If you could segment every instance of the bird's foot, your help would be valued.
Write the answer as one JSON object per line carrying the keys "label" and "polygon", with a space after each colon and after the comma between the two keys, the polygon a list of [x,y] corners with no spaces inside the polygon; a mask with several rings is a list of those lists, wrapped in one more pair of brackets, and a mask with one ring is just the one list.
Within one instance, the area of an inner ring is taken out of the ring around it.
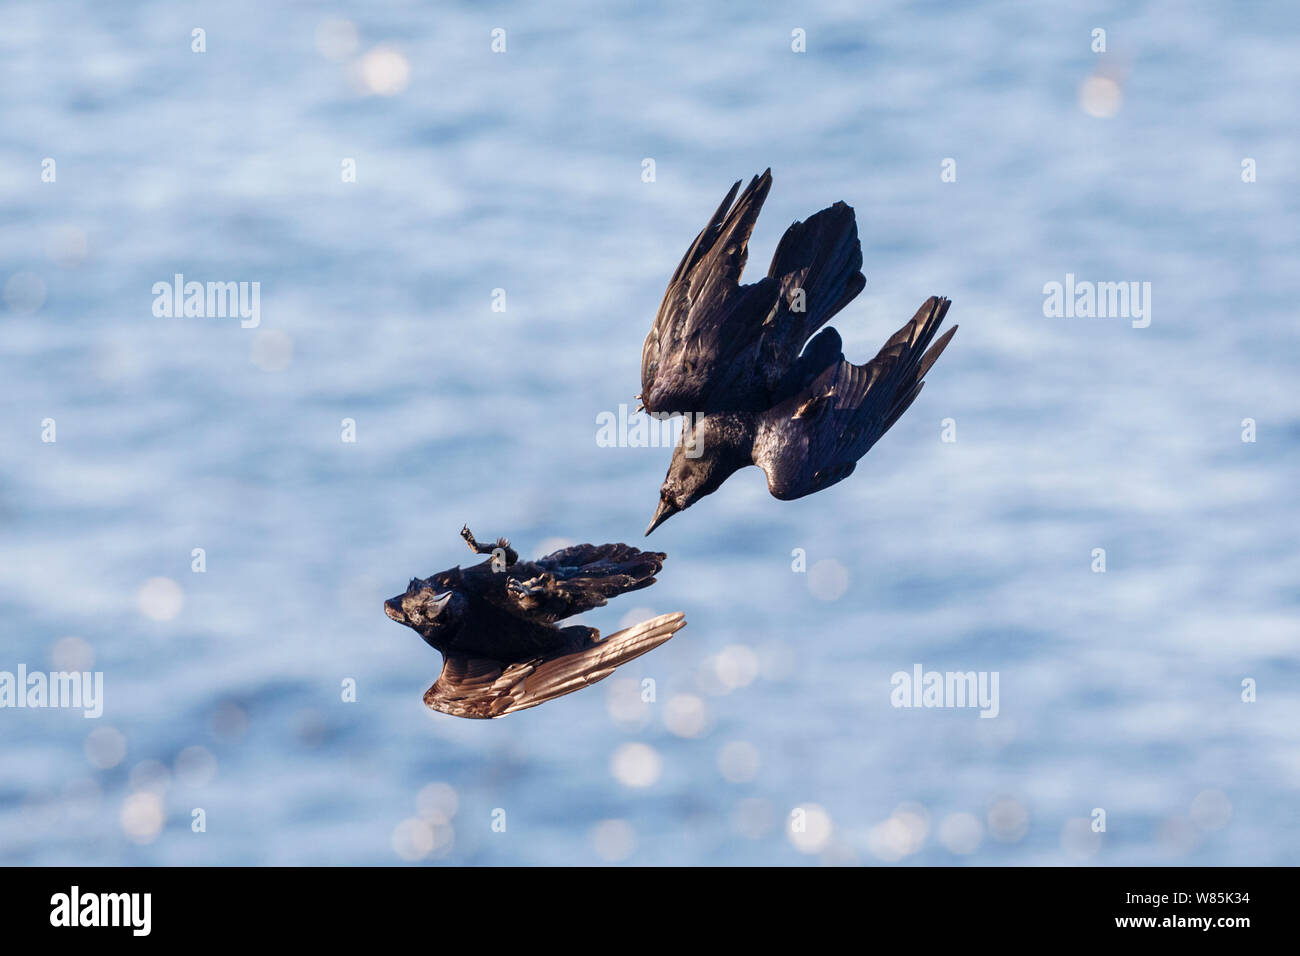
{"label": "bird's foot", "polygon": [[462,527],[461,535],[472,552],[481,555],[489,555],[503,560],[506,567],[514,565],[518,559],[518,555],[505,537],[499,537],[494,545],[481,545],[466,525]]}
{"label": "bird's foot", "polygon": [[539,575],[528,580],[510,579],[507,584],[507,589],[521,607],[531,609],[540,605],[548,590],[549,580],[546,575]]}

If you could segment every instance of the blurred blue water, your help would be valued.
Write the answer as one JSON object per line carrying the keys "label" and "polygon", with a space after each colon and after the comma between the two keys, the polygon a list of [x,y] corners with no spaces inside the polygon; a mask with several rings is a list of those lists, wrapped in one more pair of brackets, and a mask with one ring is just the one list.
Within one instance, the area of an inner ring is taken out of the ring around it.
{"label": "blurred blue water", "polygon": [[[1296,7],[1280,4],[854,4],[508,5],[9,2],[0,13],[0,276],[8,300],[0,391],[0,671],[91,656],[107,687],[100,721],[66,710],[0,710],[0,862],[31,863],[634,863],[1295,863],[1300,765],[1296,559],[1298,199]],[[911,411],[841,486],[790,504],[773,501],[752,469],[650,539],[670,556],[659,584],[585,618],[607,632],[648,612],[686,611],[688,629],[598,687],[499,722],[455,721],[422,707],[439,658],[380,609],[409,579],[469,559],[456,531],[509,536],[527,554],[566,540],[637,540],[654,507],[666,450],[596,447],[595,417],[637,393],[640,346],[670,271],[731,182],[772,166],[775,184],[752,245],[751,269],[761,274],[785,225],[841,198],[857,208],[869,287],[836,321],[850,358],[862,362],[931,293],[949,294],[961,330]],[[1001,673],[1001,715],[890,707],[890,675],[913,667]],[[261,328],[226,319],[155,319],[151,287],[179,272],[192,279],[261,282]],[[1066,277],[1152,283],[1152,322],[1044,318],[1042,287]],[[179,584],[184,606],[166,621],[142,613],[141,588],[157,577]],[[1123,92],[1117,113],[1100,119],[1081,108],[1080,87],[1098,71]],[[794,808],[812,812],[810,833],[788,833]],[[1108,815],[1102,837],[1081,824],[1097,807]],[[655,679],[656,703],[636,699],[640,679]],[[506,28],[507,53],[490,52],[492,28]],[[57,160],[57,182],[40,182],[43,158]],[[1091,572],[1093,548],[1106,548],[1107,573]],[[957,182],[940,182],[943,159],[956,159]],[[1257,421],[1258,442],[1241,441],[1242,419]],[[206,53],[191,52],[192,28],[206,30]],[[340,441],[342,419],[356,420],[357,442]]]}

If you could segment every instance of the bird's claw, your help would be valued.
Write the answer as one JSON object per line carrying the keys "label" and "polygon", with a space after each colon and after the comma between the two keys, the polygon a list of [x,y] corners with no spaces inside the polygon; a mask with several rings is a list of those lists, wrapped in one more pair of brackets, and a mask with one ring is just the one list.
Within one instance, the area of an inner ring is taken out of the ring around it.
{"label": "bird's claw", "polygon": [[[503,537],[498,538],[495,544],[490,546],[480,544],[466,524],[461,531],[461,535],[472,552],[480,555],[503,556],[505,568],[514,565],[518,559],[518,553],[511,547],[507,538]],[[494,569],[501,570],[504,568],[497,568],[494,562]]]}
{"label": "bird's claw", "polygon": [[514,579],[509,580],[507,584],[507,590],[518,600],[521,605],[532,607],[540,603],[539,596],[545,593],[548,586],[544,576],[538,576],[525,581]]}

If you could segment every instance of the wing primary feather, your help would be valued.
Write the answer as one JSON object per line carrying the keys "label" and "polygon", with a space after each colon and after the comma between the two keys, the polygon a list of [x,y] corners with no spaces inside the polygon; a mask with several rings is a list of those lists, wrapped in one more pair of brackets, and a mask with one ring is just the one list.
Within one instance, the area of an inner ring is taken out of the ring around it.
{"label": "wing primary feather", "polygon": [[425,704],[434,710],[460,717],[492,718],[529,708],[580,689],[605,678],[618,667],[644,654],[665,642],[685,625],[684,613],[677,612],[660,616],[618,632],[578,650],[549,658],[507,665],[495,661],[447,656],[441,675],[424,695]]}

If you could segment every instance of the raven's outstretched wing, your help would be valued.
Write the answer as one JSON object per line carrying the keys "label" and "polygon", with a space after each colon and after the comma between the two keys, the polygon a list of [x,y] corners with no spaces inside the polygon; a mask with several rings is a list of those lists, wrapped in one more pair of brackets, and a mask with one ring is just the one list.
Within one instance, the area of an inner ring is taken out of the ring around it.
{"label": "raven's outstretched wing", "polygon": [[857,462],[908,408],[922,388],[924,376],[955,333],[954,326],[927,350],[951,303],[945,298],[931,297],[908,323],[892,336],[873,360],[859,367],[844,360],[832,365],[799,393],[766,412],[760,419],[754,447],[754,460],[766,472],[770,493],[781,500],[799,498],[834,484],[851,474]]}
{"label": "raven's outstretched wing", "polygon": [[509,569],[505,599],[514,611],[530,620],[551,623],[606,604],[609,598],[652,585],[666,558],[665,553],[642,551],[624,543],[602,545],[581,544],[566,548],[533,562],[522,562]]}
{"label": "raven's outstretched wing", "polygon": [[807,341],[866,286],[854,211],[842,201],[788,227],[775,252],[767,276],[752,285],[740,286],[739,280],[747,258],[747,244],[771,184],[770,170],[753,180],[732,206],[740,182],[736,183],[687,252],[673,276],[642,351],[642,401],[648,411],[661,414],[762,410],[806,384],[806,369],[793,370]]}
{"label": "raven's outstretched wing", "polygon": [[615,668],[642,655],[665,642],[685,624],[684,615],[679,612],[657,617],[568,654],[507,665],[496,661],[452,655],[446,657],[441,675],[424,695],[424,702],[432,709],[455,716],[469,718],[492,718],[529,708],[580,689],[609,676]]}
{"label": "raven's outstretched wing", "polygon": [[682,259],[672,277],[643,348],[641,402],[649,412],[664,414],[719,411],[717,392],[723,374],[731,368],[753,369],[761,324],[776,305],[781,284],[770,276],[745,287],[738,283],[747,259],[747,244],[771,184],[770,169],[755,177],[733,205],[741,181],[737,181]]}

